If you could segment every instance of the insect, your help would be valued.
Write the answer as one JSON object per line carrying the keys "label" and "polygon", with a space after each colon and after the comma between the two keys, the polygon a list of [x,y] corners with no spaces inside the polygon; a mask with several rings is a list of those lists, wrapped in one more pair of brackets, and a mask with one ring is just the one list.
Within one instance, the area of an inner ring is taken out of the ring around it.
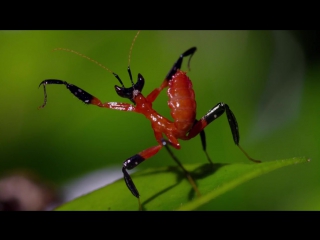
{"label": "insect", "polygon": [[[204,128],[224,113],[226,114],[233,138],[234,142],[246,156],[250,160],[257,163],[261,162],[250,157],[242,148],[239,144],[239,131],[237,121],[233,113],[227,104],[221,102],[217,104],[212,108],[200,119],[196,119],[196,106],[195,95],[191,81],[185,72],[181,70],[182,63],[184,58],[189,57],[188,62],[188,68],[190,71],[190,60],[198,48],[192,47],[180,55],[166,76],[161,85],[146,96],[142,94],[145,81],[143,76],[139,73],[135,84],[133,81],[130,66],[130,58],[133,45],[139,33],[138,31],[132,43],[129,54],[128,72],[132,87],[125,87],[119,76],[115,73],[104,67],[107,70],[118,80],[121,86],[115,85],[115,91],[120,97],[129,99],[133,104],[118,102],[110,102],[102,103],[101,100],[82,89],[65,81],[56,79],[47,79],[42,81],[39,86],[43,85],[44,91],[44,104],[38,108],[43,108],[47,103],[46,84],[63,84],[73,95],[86,104],[94,105],[103,108],[107,108],[116,110],[134,112],[142,114],[150,121],[157,143],[158,144],[142,151],[130,157],[123,162],[122,170],[126,185],[133,195],[139,199],[140,195],[128,171],[134,168],[149,158],[157,154],[160,149],[165,147],[171,156],[183,171],[197,194],[201,195],[194,181],[188,172],[174,155],[170,148],[181,149],[178,139],[185,140],[189,140],[200,134],[203,149],[209,162],[213,164],[206,150],[206,140]],[[168,104],[173,121],[162,116],[153,109],[152,105],[162,90],[166,89],[169,99]],[[102,65],[88,57],[74,51],[66,49],[59,49],[73,52],[94,62],[101,66]]]}

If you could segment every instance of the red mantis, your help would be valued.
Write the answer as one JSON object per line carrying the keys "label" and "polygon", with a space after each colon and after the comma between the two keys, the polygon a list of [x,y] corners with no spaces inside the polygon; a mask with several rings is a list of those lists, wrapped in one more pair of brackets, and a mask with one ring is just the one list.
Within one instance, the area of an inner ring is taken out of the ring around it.
{"label": "red mantis", "polygon": [[[160,149],[164,147],[169,151],[169,153],[183,171],[197,194],[200,195],[197,186],[188,172],[173,154],[169,146],[176,149],[180,149],[179,139],[184,140],[189,140],[200,134],[203,149],[207,157],[208,161],[213,164],[206,150],[206,140],[204,130],[210,123],[225,113],[231,130],[234,142],[247,157],[251,161],[259,163],[260,161],[252,158],[243,150],[239,144],[239,131],[237,122],[235,117],[228,105],[222,102],[217,104],[198,120],[196,118],[196,106],[195,95],[191,81],[185,72],[181,71],[182,62],[185,57],[189,57],[188,66],[190,70],[190,61],[197,48],[193,47],[182,53],[174,64],[165,78],[161,85],[146,96],[142,94],[145,80],[139,72],[136,83],[133,82],[130,66],[130,57],[133,44],[139,33],[138,31],[130,47],[128,72],[132,86],[126,88],[119,76],[115,73],[104,67],[106,69],[114,75],[122,86],[115,85],[115,90],[120,97],[129,99],[133,104],[118,102],[108,102],[104,103],[99,99],[82,89],[74,85],[62,80],[52,79],[47,79],[41,82],[39,86],[43,85],[45,98],[43,104],[40,108],[44,107],[47,101],[46,84],[62,84],[66,86],[74,96],[86,104],[94,105],[103,108],[134,112],[142,114],[150,121],[157,143],[156,145],[142,151],[130,157],[123,162],[122,170],[126,185],[133,195],[139,199],[140,195],[131,177],[127,171],[134,168],[147,159],[157,154]],[[167,89],[167,93],[169,98],[168,105],[171,111],[172,121],[162,116],[153,109],[152,104],[163,89]],[[59,49],[73,52],[94,62],[102,66],[95,61],[83,55],[71,50],[65,49]]]}

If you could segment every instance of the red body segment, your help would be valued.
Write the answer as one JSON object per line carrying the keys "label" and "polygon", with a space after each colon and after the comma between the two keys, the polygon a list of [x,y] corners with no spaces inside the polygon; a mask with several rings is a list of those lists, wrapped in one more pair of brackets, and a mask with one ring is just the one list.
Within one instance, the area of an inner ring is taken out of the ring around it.
{"label": "red body segment", "polygon": [[177,70],[177,72],[172,78],[169,83],[169,87],[167,93],[169,98],[168,105],[171,110],[171,115],[174,120],[174,124],[178,130],[178,134],[177,138],[185,139],[186,135],[193,125],[194,121],[196,117],[196,105],[195,96],[192,83],[186,74],[187,73]]}
{"label": "red body segment", "polygon": [[[168,84],[162,84],[160,88],[155,90],[145,98],[140,92],[133,98],[136,103],[134,111],[143,114],[151,123],[157,140],[161,145],[162,134],[165,135],[175,148],[180,148],[177,138],[178,139],[188,140],[187,134],[192,127],[196,116],[196,108],[195,95],[192,86],[191,80],[187,77],[186,73],[179,70],[177,72],[172,78]],[[171,110],[171,115],[174,121],[173,122],[162,116],[152,108],[152,101],[154,101],[154,96],[158,95],[162,88],[168,86],[168,91],[167,91],[169,99],[168,104]]]}

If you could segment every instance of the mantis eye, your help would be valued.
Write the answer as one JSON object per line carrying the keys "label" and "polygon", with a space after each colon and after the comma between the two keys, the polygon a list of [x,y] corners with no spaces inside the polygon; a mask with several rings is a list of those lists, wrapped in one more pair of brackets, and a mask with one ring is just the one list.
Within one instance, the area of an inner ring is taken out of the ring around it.
{"label": "mantis eye", "polygon": [[137,91],[141,92],[144,86],[144,79],[142,75],[140,74],[138,74],[138,79],[136,83],[136,84],[132,85],[134,86],[129,88],[122,87],[118,87],[120,86],[115,85],[115,89],[118,95],[121,97],[130,99],[134,104],[135,102],[133,98],[133,91],[135,90],[139,90]]}

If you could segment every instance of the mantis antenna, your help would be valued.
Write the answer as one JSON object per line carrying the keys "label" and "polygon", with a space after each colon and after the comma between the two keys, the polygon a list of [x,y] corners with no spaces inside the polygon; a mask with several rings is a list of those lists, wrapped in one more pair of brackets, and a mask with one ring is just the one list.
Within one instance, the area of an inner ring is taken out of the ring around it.
{"label": "mantis antenna", "polygon": [[114,74],[112,71],[97,61],[83,54],[73,50],[65,48],[56,48],[52,50],[55,51],[65,51],[73,53],[84,58],[85,58],[101,67],[111,73]]}

